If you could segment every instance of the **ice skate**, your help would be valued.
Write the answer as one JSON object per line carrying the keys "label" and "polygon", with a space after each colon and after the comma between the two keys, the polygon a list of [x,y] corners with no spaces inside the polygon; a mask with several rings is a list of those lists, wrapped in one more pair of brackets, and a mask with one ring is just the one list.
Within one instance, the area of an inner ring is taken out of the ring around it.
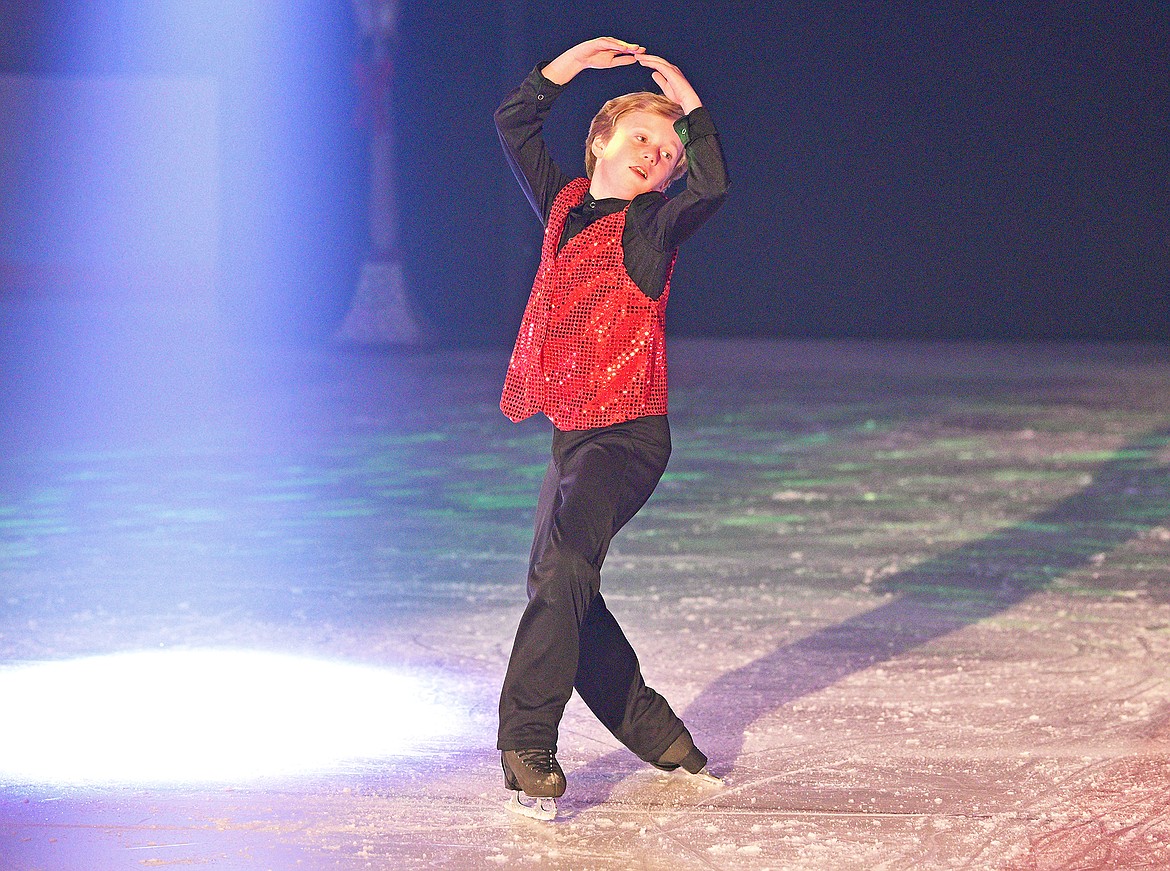
{"label": "ice skate", "polygon": [[536,819],[549,821],[555,818],[557,810],[556,799],[564,794],[566,787],[566,779],[553,751],[544,749],[528,749],[524,750],[507,750],[502,752],[501,760],[506,788],[514,792],[506,807],[513,812]]}
{"label": "ice skate", "polygon": [[707,757],[695,746],[692,737],[685,729],[656,762],[650,763],[660,770],[670,772],[681,770],[694,779],[706,785],[723,786],[723,781],[709,771]]}

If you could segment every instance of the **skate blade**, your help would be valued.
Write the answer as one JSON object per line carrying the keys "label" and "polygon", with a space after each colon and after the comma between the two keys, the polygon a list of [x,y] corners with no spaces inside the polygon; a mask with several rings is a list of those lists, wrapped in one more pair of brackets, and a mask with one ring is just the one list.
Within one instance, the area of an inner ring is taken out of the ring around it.
{"label": "skate blade", "polygon": [[698,772],[693,774],[687,773],[688,778],[695,782],[708,786],[722,788],[725,784],[723,779],[711,773],[706,766]]}
{"label": "skate blade", "polygon": [[673,778],[697,786],[716,788],[721,788],[725,786],[724,780],[713,774],[705,767],[698,772],[692,774],[681,767],[672,771],[662,773],[667,778]]}
{"label": "skate blade", "polygon": [[[519,815],[542,821],[552,821],[557,816],[556,798],[544,797],[535,798],[522,795],[521,791],[515,790],[506,805],[508,810]],[[530,800],[532,804],[525,804],[524,797]]]}

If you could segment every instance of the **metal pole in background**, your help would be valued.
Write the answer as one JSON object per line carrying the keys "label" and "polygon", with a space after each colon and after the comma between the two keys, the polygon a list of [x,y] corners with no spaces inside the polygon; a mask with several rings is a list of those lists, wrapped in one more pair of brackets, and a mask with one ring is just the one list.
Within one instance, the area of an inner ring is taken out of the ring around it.
{"label": "metal pole in background", "polygon": [[394,147],[391,120],[394,69],[393,65],[399,7],[397,0],[352,0],[362,35],[361,53],[356,65],[361,98],[357,120],[370,129],[371,185],[369,224],[371,250],[362,268],[360,280],[348,313],[337,337],[346,342],[370,345],[418,345],[424,337],[419,318],[412,313],[406,295],[398,228],[398,208],[393,175]]}

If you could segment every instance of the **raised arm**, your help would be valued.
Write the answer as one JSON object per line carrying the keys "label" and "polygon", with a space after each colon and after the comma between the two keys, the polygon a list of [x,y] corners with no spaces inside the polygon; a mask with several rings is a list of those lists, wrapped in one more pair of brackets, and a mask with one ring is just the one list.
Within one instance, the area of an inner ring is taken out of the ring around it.
{"label": "raised arm", "polygon": [[594,68],[602,69],[633,64],[645,50],[641,46],[608,37],[603,37],[581,43],[571,48],[543,67],[535,69],[518,88],[507,96],[495,113],[495,122],[508,162],[532,207],[542,222],[546,223],[556,194],[575,176],[564,173],[551,158],[542,136],[543,125],[554,101],[569,81],[583,69]]}
{"label": "raised arm", "polygon": [[674,124],[687,154],[686,189],[664,202],[648,195],[635,202],[638,222],[653,245],[663,252],[671,251],[692,235],[724,202],[729,188],[729,181],[719,138],[710,115],[693,87],[676,65],[658,56],[641,53],[637,58],[638,63],[652,70],[652,78],[667,97],[680,105],[686,115]]}
{"label": "raised arm", "polygon": [[529,202],[542,224],[546,223],[556,194],[574,177],[563,172],[552,159],[542,135],[544,122],[561,87],[547,80],[536,67],[524,80],[519,87],[508,95],[497,109],[494,116],[495,125],[509,165]]}

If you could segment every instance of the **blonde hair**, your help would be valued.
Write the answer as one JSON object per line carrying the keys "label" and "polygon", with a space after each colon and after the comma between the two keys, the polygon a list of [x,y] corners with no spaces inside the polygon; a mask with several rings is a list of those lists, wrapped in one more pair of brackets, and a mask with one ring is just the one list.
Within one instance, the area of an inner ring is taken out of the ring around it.
{"label": "blonde hair", "polygon": [[[680,105],[660,94],[649,92],[634,92],[610,99],[601,108],[592,121],[585,144],[585,164],[587,177],[592,178],[597,159],[592,150],[592,144],[599,138],[606,142],[612,134],[620,117],[630,112],[645,111],[662,116],[673,122],[685,116]],[[687,172],[687,162],[685,148],[677,158],[677,162],[667,184],[672,184]]]}

